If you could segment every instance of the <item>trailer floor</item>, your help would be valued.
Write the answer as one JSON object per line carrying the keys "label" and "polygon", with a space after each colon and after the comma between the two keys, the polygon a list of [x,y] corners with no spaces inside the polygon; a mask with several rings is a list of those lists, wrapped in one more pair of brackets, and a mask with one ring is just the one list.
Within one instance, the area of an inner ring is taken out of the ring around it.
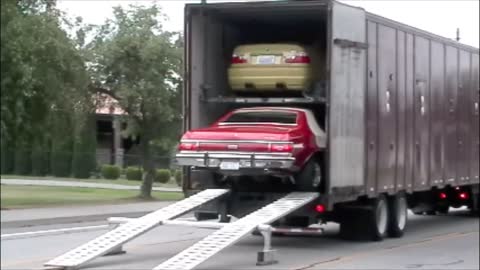
{"label": "trailer floor", "polygon": [[[381,242],[352,242],[341,240],[337,237],[338,225],[328,224],[324,235],[315,237],[275,237],[272,244],[278,251],[279,264],[268,266],[255,266],[256,252],[262,248],[263,242],[260,236],[249,236],[201,265],[198,269],[404,269],[479,269],[479,218],[471,217],[466,210],[456,210],[447,216],[410,216],[408,231],[404,237],[399,239],[386,239]],[[135,240],[125,246],[127,253],[123,255],[98,258],[86,265],[84,269],[150,269],[196,242],[208,234],[209,230],[181,227],[159,227]],[[105,229],[91,232],[85,232],[7,240],[1,240],[1,269],[41,269],[44,262],[105,232]],[[51,229],[60,226],[31,227],[32,231]],[[26,228],[3,230],[3,234],[25,231]],[[71,224],[70,227],[104,224],[99,222],[90,224]]]}

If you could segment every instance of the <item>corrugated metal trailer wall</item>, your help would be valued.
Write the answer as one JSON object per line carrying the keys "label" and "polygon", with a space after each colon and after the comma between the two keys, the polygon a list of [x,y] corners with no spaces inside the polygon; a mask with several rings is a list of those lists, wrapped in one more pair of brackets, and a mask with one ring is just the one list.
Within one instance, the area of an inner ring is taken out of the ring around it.
{"label": "corrugated metal trailer wall", "polygon": [[379,192],[395,192],[399,190],[416,191],[427,190],[434,186],[441,186],[449,184],[460,185],[479,182],[479,118],[478,113],[479,91],[479,58],[478,49],[462,45],[392,21],[367,13],[367,41],[368,45],[367,64],[367,88],[366,157],[367,161],[366,176],[367,193],[372,196]]}

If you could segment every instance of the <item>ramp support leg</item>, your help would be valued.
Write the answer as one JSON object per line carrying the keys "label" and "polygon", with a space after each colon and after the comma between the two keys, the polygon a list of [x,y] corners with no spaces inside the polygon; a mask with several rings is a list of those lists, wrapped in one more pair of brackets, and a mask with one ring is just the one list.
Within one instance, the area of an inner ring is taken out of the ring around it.
{"label": "ramp support leg", "polygon": [[278,262],[275,258],[276,256],[276,250],[273,250],[271,246],[272,229],[273,228],[269,225],[262,224],[257,227],[259,232],[261,233],[264,239],[264,245],[263,250],[257,253],[257,265],[269,265],[274,264]]}
{"label": "ramp support leg", "polygon": [[[123,245],[118,245],[120,246],[116,247],[107,253],[102,256],[109,256],[125,254],[126,252],[127,251],[123,250]],[[112,224],[116,224],[116,226],[112,229],[116,229],[119,226],[121,226],[121,224],[122,223],[113,221],[113,222],[109,220],[109,223]]]}
{"label": "ramp support leg", "polygon": [[125,254],[126,252],[127,251],[123,250],[123,246],[119,246],[117,247],[104,255],[102,256],[109,256]]}

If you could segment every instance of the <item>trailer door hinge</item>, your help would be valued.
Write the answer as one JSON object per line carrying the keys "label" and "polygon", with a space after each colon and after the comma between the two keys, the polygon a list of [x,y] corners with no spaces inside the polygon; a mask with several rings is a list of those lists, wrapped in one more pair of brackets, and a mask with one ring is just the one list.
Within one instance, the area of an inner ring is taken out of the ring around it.
{"label": "trailer door hinge", "polygon": [[341,39],[337,38],[335,39],[334,40],[334,44],[335,44],[343,48],[354,47],[352,48],[362,49],[366,49],[368,48],[368,44],[363,42],[358,42],[345,39]]}

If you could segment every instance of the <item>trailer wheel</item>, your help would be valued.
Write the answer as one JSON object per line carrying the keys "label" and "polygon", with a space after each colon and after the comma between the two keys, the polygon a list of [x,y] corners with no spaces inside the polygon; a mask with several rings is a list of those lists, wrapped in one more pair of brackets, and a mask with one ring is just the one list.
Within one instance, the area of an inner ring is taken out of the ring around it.
{"label": "trailer wheel", "polygon": [[407,223],[408,219],[408,215],[407,210],[408,210],[407,201],[406,197],[404,193],[399,193],[394,196],[390,197],[388,201],[389,212],[388,233],[389,237],[399,237],[403,236]]}
{"label": "trailer wheel", "polygon": [[342,219],[340,223],[340,229],[339,234],[340,238],[347,240],[362,240],[362,236],[364,236],[363,231],[366,228],[363,224],[363,219],[361,214],[355,209],[351,209],[347,208],[343,210],[341,215]]}
{"label": "trailer wheel", "polygon": [[313,158],[311,158],[296,177],[295,180],[296,187],[298,191],[315,191],[320,185],[322,180],[321,167],[319,163]]}
{"label": "trailer wheel", "polygon": [[340,223],[340,237],[347,240],[363,240],[380,241],[388,234],[389,214],[389,209],[387,201],[384,195],[380,195],[377,199],[372,200],[368,205],[363,205],[345,208],[342,213],[342,219]]}
{"label": "trailer wheel", "polygon": [[371,206],[372,207],[368,212],[366,223],[365,222],[366,228],[366,233],[367,237],[374,241],[380,241],[387,235],[389,224],[389,209],[387,201],[385,195],[379,195],[378,198],[372,201]]}
{"label": "trailer wheel", "polygon": [[480,201],[479,196],[480,194],[476,193],[478,194],[473,193],[471,205],[470,210],[471,215],[475,217],[479,217],[480,207]]}
{"label": "trailer wheel", "polygon": [[441,214],[445,214],[444,215],[448,214],[449,210],[449,205],[440,205],[439,207],[438,205],[436,211]]}

